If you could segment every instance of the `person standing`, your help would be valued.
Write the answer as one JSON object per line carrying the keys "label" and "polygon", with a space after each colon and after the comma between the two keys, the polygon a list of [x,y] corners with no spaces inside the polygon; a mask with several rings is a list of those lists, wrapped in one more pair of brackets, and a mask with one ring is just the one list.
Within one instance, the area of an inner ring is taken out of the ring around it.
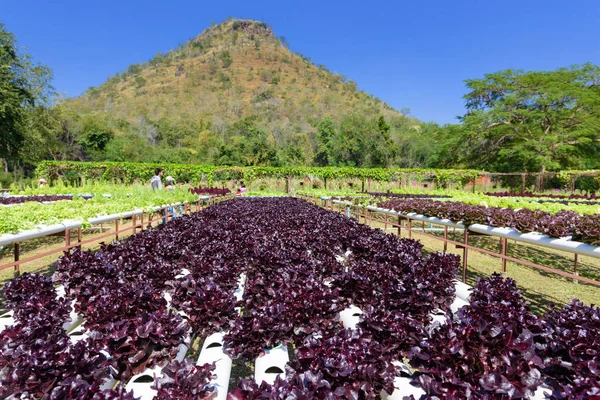
{"label": "person standing", "polygon": [[174,190],[175,188],[175,181],[173,177],[171,176],[167,176],[165,180],[165,188],[169,190]]}
{"label": "person standing", "polygon": [[162,190],[162,183],[161,178],[163,175],[163,169],[161,168],[156,168],[155,171],[155,176],[152,177],[150,183],[153,190]]}

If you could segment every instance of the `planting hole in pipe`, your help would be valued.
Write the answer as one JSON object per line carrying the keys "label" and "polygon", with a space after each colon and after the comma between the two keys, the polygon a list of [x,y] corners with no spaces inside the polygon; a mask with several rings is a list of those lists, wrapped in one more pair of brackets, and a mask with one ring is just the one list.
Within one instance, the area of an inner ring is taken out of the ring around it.
{"label": "planting hole in pipe", "polygon": [[271,366],[265,370],[265,373],[272,374],[280,374],[284,372],[282,369],[276,366]]}
{"label": "planting hole in pipe", "polygon": [[361,313],[357,313],[359,312],[355,313],[354,312],[353,317],[359,317],[363,314]]}
{"label": "planting hole in pipe", "polygon": [[142,375],[134,380],[133,382],[136,383],[152,383],[154,382],[154,378],[149,375]]}
{"label": "planting hole in pipe", "polygon": [[210,344],[205,348],[211,348],[222,347],[222,344],[218,342],[215,342]]}

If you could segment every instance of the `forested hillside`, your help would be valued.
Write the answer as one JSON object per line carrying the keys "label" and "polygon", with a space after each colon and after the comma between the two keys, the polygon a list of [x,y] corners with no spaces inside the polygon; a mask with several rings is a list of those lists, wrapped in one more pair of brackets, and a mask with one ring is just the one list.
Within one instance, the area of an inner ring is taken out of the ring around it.
{"label": "forested hillside", "polygon": [[285,38],[275,36],[271,28],[262,22],[232,19],[207,29],[201,34],[166,54],[159,53],[148,62],[129,66],[126,70],[111,77],[101,87],[91,88],[81,97],[63,102],[59,108],[64,129],[78,138],[65,154],[55,154],[57,158],[74,158],[166,162],[211,163],[223,165],[344,165],[372,167],[401,166],[422,166],[426,162],[423,155],[414,154],[414,137],[420,133],[420,122],[395,110],[380,100],[357,89],[357,84],[343,75],[331,72],[323,65],[317,66],[307,57],[290,51]]}
{"label": "forested hillside", "polygon": [[32,176],[36,164],[43,160],[121,161],[242,166],[313,166],[474,168],[502,172],[531,172],[600,169],[600,67],[591,63],[548,71],[505,70],[466,80],[465,111],[456,124],[423,123],[411,117],[408,109],[397,111],[382,101],[358,89],[357,83],[290,50],[286,39],[275,35],[271,27],[262,22],[231,19],[208,28],[204,32],[165,54],[159,53],[149,61],[131,65],[75,99],[54,99],[51,68],[35,63],[18,45],[15,37],[0,23],[0,156],[4,172],[0,172],[0,181],[5,187],[15,177]]}

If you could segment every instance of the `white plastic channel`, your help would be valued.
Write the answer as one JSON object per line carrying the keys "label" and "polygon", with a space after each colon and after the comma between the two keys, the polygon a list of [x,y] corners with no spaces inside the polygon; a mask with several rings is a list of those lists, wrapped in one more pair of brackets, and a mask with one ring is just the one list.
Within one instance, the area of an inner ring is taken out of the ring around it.
{"label": "white plastic channel", "polygon": [[[63,329],[68,333],[80,325],[83,321],[82,317],[76,313],[74,308],[75,304],[74,299],[71,303],[71,307],[69,317],[69,321],[66,321],[63,325]],[[66,295],[65,291],[64,286],[60,285],[55,290],[58,298],[64,298]]]}
{"label": "white plastic channel", "polygon": [[273,384],[277,376],[285,377],[285,366],[289,360],[288,347],[281,344],[277,346],[269,349],[264,349],[265,353],[264,355],[258,357],[255,361],[255,382],[260,385],[264,381],[269,384]]}
{"label": "white plastic channel", "polygon": [[471,293],[473,289],[473,287],[460,281],[455,281],[455,289],[456,297],[466,301],[468,302],[470,298]]}
{"label": "white plastic channel", "polygon": [[[455,281],[455,298],[449,307],[454,315],[461,307],[462,307],[471,303],[469,301],[471,293],[473,289],[471,286],[459,281]],[[432,317],[432,322],[429,326],[430,331],[434,329],[438,326],[444,325],[446,322],[446,313],[440,310],[437,312],[430,314],[431,319]]]}
{"label": "white plastic channel", "polygon": [[[156,379],[162,375],[162,370],[166,365],[161,366],[156,366],[152,368],[148,368],[140,373],[133,376],[129,381],[125,387],[127,391],[133,391],[134,396],[139,398],[141,400],[150,400],[154,398],[157,392],[152,387]],[[174,360],[179,361],[183,360],[189,347],[190,341],[190,337],[188,336],[183,344],[180,345],[178,352]]]}
{"label": "white plastic channel", "polygon": [[450,308],[453,314],[456,314],[459,309],[467,305],[469,305],[469,302],[462,299],[458,297],[455,297],[455,298],[451,305],[450,304]]}
{"label": "white plastic channel", "polygon": [[479,224],[474,224],[469,226],[469,230],[475,232],[509,239],[517,241],[554,249],[597,258],[600,258],[600,247],[598,247],[575,241],[570,240],[566,238],[552,238],[544,234],[536,232],[524,233],[520,233],[514,229],[510,228],[505,228],[495,227]]}
{"label": "white plastic channel", "polygon": [[[237,281],[237,286],[235,290],[234,291],[234,295],[237,301],[242,301],[243,297],[245,291],[246,275],[245,273],[241,273]],[[239,314],[241,311],[241,307],[234,307],[235,311]]]}
{"label": "white plastic channel", "polygon": [[84,327],[82,323],[76,327],[68,334],[71,342],[74,344],[89,337],[89,336]]}
{"label": "white plastic channel", "polygon": [[56,224],[47,226],[43,226],[38,229],[22,231],[16,234],[5,234],[0,236],[0,246],[6,246],[11,244],[41,237],[62,232],[68,229],[75,229],[81,227],[81,222],[72,220],[67,220],[60,224]]}
{"label": "white plastic channel", "polygon": [[[572,253],[596,258],[600,258],[600,247],[574,241],[569,238],[552,238],[547,235],[537,232],[521,233],[512,228],[487,226],[482,224],[473,224],[468,227],[468,231],[505,238],[517,241]],[[402,216],[406,218],[452,227],[464,229],[465,225],[461,222],[455,223],[447,219],[440,219],[436,217],[429,217],[415,213],[401,214],[395,211],[371,206],[367,206],[369,210]]]}
{"label": "white plastic channel", "polygon": [[410,385],[410,380],[412,379],[410,370],[408,368],[405,364],[399,361],[392,361],[392,364],[401,368],[403,372],[403,376],[399,376],[395,377],[393,382],[395,390],[393,391],[391,395],[384,391],[381,392],[381,399],[398,400],[402,400],[404,396],[408,396],[412,395],[418,399],[422,395],[426,393],[420,388]]}
{"label": "white plastic channel", "polygon": [[415,399],[419,399],[422,395],[426,394],[424,390],[419,387],[412,386],[410,382],[412,378],[408,377],[400,376],[402,377],[395,377],[393,383],[395,389],[390,396],[384,391],[382,391],[381,396],[382,399],[393,400],[402,400],[405,396],[409,396],[413,395]]}
{"label": "white plastic channel", "polygon": [[339,316],[344,328],[347,329],[355,329],[360,320],[360,316],[364,313],[361,309],[353,305],[351,305],[344,310],[340,312]]}
{"label": "white plastic channel", "polygon": [[205,340],[198,359],[197,361],[197,365],[202,365],[215,362],[216,368],[214,372],[216,378],[211,380],[208,386],[214,388],[217,395],[216,400],[226,400],[228,391],[229,382],[232,366],[232,361],[230,357],[223,352],[223,340],[224,333],[219,332],[208,336]]}
{"label": "white plastic channel", "polygon": [[12,310],[0,315],[0,332],[1,332],[8,327],[14,325],[15,321],[13,317],[14,314]]}

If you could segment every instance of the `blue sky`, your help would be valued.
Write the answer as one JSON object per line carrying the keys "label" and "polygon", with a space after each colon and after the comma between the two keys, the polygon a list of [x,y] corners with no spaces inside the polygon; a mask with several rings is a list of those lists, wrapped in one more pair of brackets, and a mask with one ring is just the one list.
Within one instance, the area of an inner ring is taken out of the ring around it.
{"label": "blue sky", "polygon": [[449,123],[464,112],[465,79],[482,77],[486,73],[505,69],[546,70],[587,62],[600,63],[600,0],[509,0],[349,1],[218,1],[58,0],[0,0],[0,19],[36,60],[51,67],[55,75],[54,86],[66,96],[77,96],[90,86],[98,86],[109,76],[126,69],[128,65],[148,60],[158,52],[165,52],[200,33],[214,21],[219,22],[229,17],[261,20],[271,25],[276,35],[286,37],[292,50],[308,56],[315,62],[356,81],[360,89],[378,97],[397,109],[410,108],[413,116],[425,121]]}

